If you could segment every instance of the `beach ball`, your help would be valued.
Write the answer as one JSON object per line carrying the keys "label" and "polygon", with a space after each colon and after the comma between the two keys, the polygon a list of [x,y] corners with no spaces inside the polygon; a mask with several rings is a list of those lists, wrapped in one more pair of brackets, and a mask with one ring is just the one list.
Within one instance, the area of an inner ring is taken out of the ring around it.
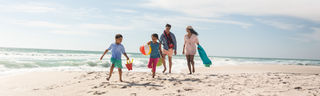
{"label": "beach ball", "polygon": [[151,52],[151,47],[149,45],[145,44],[145,45],[140,46],[140,52],[144,55],[149,55]]}

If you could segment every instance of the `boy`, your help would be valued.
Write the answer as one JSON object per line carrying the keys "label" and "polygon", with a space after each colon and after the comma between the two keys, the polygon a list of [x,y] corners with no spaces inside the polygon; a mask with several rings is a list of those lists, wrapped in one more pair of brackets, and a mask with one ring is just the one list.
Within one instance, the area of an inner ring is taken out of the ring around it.
{"label": "boy", "polygon": [[107,80],[108,82],[111,77],[113,70],[115,66],[118,67],[119,74],[119,78],[120,82],[122,82],[122,78],[121,80],[122,75],[122,71],[121,67],[122,69],[121,58],[121,53],[123,53],[123,54],[127,59],[128,61],[129,59],[125,51],[124,47],[121,43],[123,38],[121,34],[117,34],[115,37],[115,41],[117,42],[111,44],[108,49],[106,49],[104,53],[100,59],[101,60],[108,51],[111,50],[112,56],[110,60],[111,60],[112,66],[111,65],[110,70],[109,77],[105,79]]}

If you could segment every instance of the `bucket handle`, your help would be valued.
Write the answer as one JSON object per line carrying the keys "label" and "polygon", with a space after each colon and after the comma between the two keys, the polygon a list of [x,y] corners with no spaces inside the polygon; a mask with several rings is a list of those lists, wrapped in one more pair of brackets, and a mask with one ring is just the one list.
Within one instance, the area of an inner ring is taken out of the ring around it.
{"label": "bucket handle", "polygon": [[133,60],[133,58],[130,62],[130,60],[126,60],[127,64],[131,64],[130,63],[132,64]]}

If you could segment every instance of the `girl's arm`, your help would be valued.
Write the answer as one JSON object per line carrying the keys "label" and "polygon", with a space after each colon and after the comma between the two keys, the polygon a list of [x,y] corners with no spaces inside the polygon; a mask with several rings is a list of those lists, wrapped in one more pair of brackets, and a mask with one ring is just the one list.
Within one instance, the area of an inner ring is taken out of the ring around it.
{"label": "girl's arm", "polygon": [[101,57],[100,59],[101,61],[104,56],[108,51],[108,49],[106,49],[104,53]]}
{"label": "girl's arm", "polygon": [[163,58],[161,47],[161,43],[159,43],[159,49],[161,57]]}
{"label": "girl's arm", "polygon": [[129,58],[126,53],[123,53],[123,54],[127,59],[128,61],[129,59]]}
{"label": "girl's arm", "polygon": [[146,44],[150,45],[151,43],[151,41],[150,41]]}

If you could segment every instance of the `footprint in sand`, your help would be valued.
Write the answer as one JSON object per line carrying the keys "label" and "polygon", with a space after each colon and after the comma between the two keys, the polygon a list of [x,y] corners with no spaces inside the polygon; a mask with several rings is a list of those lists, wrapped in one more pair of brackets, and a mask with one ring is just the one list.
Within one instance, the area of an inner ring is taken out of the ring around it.
{"label": "footprint in sand", "polygon": [[121,87],[121,89],[123,89],[127,88],[126,84],[125,86]]}
{"label": "footprint in sand", "polygon": [[95,95],[101,95],[106,93],[108,91],[104,92],[96,91],[92,94]]}
{"label": "footprint in sand", "polygon": [[137,93],[131,93],[130,96],[137,96]]}

